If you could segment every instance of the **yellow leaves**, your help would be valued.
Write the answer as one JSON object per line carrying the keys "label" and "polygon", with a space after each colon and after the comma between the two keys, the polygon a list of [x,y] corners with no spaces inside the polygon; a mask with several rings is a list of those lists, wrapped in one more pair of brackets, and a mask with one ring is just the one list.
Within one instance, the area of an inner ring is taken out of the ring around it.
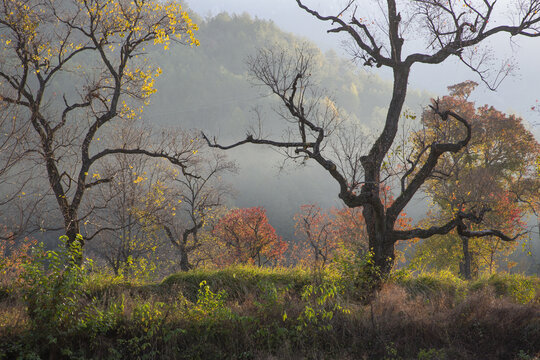
{"label": "yellow leaves", "polygon": [[92,178],[99,179],[97,180],[101,179],[101,177],[99,173],[94,173],[92,176]]}
{"label": "yellow leaves", "polygon": [[9,45],[10,44],[12,40],[7,40],[6,43],[6,45]]}
{"label": "yellow leaves", "polygon": [[[154,87],[154,78],[150,75],[148,75],[144,77],[143,82],[143,86],[142,84],[141,89],[143,92],[143,97],[149,97],[149,96],[157,91]],[[144,75],[143,71],[142,73],[141,71],[141,75]]]}
{"label": "yellow leaves", "polygon": [[[140,90],[142,91],[142,98],[145,99],[149,97],[157,91],[154,87],[155,81],[154,79],[158,77],[162,74],[162,69],[159,67],[157,67],[154,72],[152,68],[153,67],[149,66],[145,69],[137,68],[134,70],[129,69],[125,69],[124,73],[127,79],[135,85],[140,86]],[[132,87],[128,85],[127,89],[129,90]],[[140,112],[142,113],[142,108]]]}
{"label": "yellow leaves", "polygon": [[142,176],[138,176],[133,182],[135,184],[137,184],[145,180]]}
{"label": "yellow leaves", "polygon": [[[123,101],[121,110],[119,114],[119,117],[127,119],[133,119],[135,118],[137,114],[135,110],[129,106],[127,104],[125,101]],[[142,105],[139,110],[142,114]]]}

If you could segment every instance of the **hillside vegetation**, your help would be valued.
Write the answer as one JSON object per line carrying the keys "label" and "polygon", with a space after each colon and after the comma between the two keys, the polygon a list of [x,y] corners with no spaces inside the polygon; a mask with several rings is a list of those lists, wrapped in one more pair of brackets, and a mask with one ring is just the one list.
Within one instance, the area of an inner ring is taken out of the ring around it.
{"label": "hillside vegetation", "polygon": [[[163,69],[164,76],[157,79],[156,86],[158,92],[145,112],[145,120],[155,123],[197,128],[228,138],[236,138],[243,135],[243,129],[257,121],[252,111],[255,106],[277,105],[277,100],[268,99],[266,89],[255,86],[248,75],[247,58],[256,55],[258,49],[277,45],[292,50],[302,44],[316,54],[317,73],[313,74],[330,98],[336,99],[336,105],[346,112],[348,120],[362,124],[367,133],[371,127],[378,127],[384,118],[384,110],[391,94],[392,84],[376,75],[359,69],[349,60],[345,60],[332,51],[323,54],[314,43],[280,29],[271,22],[252,18],[246,14],[239,16],[224,13],[205,20],[195,19],[200,28],[196,35],[202,45],[196,48],[178,46],[165,53],[159,52],[149,54]],[[417,110],[428,103],[429,95],[412,89],[408,96],[408,106]],[[269,131],[280,131],[279,117],[270,110],[267,114]]]}
{"label": "hillside vegetation", "polygon": [[[300,268],[262,268],[239,266],[216,270],[196,270],[172,275],[159,282],[146,282],[134,276],[111,276],[91,271],[91,265],[64,267],[73,254],[49,252],[23,265],[20,280],[4,284],[0,291],[0,359],[30,358],[75,359],[362,359],[532,359],[540,354],[540,281],[536,278],[513,275],[495,275],[467,282],[445,272],[414,276],[398,271],[367,306],[355,281],[365,265],[342,262],[331,269],[314,272]],[[51,271],[45,271],[39,259],[48,259]]]}

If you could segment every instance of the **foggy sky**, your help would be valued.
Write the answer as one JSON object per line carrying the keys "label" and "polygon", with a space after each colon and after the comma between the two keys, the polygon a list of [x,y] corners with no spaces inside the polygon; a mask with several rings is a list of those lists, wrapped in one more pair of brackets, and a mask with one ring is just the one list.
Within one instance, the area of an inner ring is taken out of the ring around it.
{"label": "foggy sky", "polygon": [[[481,83],[471,98],[479,105],[488,104],[502,111],[519,115],[534,126],[532,130],[538,139],[540,139],[540,113],[530,111],[540,97],[540,39],[509,38],[508,36],[498,36],[490,44],[494,50],[497,65],[507,59],[513,60],[519,67],[511,77],[507,78],[495,92],[489,90],[476,75],[454,58],[439,65],[417,65],[413,67],[409,84],[414,88],[428,91],[436,96],[447,94],[447,86],[467,80],[472,80]],[[308,38],[317,44],[323,50],[333,49],[346,58],[347,54],[343,47],[343,35],[327,34],[330,24],[320,21],[298,8],[295,0],[186,0],[191,9],[203,16],[211,16],[221,12],[241,14],[246,12],[258,18],[271,20],[284,30]],[[309,0],[304,2],[324,14],[338,14],[343,4],[344,0]],[[363,2],[362,15],[376,16],[378,12],[375,1]],[[390,81],[390,73],[381,69],[368,70]],[[513,4],[513,0],[501,0],[497,5],[503,8]],[[374,4],[371,7],[365,4]]]}

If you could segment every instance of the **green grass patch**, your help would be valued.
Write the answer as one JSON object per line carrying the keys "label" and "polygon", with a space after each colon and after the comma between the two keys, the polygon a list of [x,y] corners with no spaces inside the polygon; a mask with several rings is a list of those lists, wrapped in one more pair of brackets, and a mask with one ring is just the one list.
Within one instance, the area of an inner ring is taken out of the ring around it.
{"label": "green grass patch", "polygon": [[259,268],[251,266],[235,266],[229,268],[217,270],[200,269],[187,272],[181,272],[170,276],[163,280],[158,286],[162,291],[166,291],[172,287],[179,288],[187,298],[193,300],[196,298],[197,292],[202,281],[206,281],[210,288],[220,290],[224,290],[228,295],[230,299],[240,299],[244,298],[248,295],[264,295],[266,284],[271,284],[277,288],[287,288],[300,293],[304,286],[312,283],[313,279],[311,272],[301,268]]}
{"label": "green grass patch", "polygon": [[449,271],[438,271],[440,272],[424,273],[417,276],[413,276],[407,273],[400,273],[392,278],[391,282],[401,286],[406,289],[407,293],[412,297],[421,296],[428,298],[439,297],[447,297],[453,300],[463,299],[467,292],[467,282],[461,279]]}
{"label": "green grass patch", "polygon": [[534,303],[540,304],[540,278],[536,277],[526,276],[519,274],[511,274],[498,273],[488,276],[484,276],[470,283],[470,289],[474,291],[489,288],[493,289],[497,297],[509,297],[520,304]]}

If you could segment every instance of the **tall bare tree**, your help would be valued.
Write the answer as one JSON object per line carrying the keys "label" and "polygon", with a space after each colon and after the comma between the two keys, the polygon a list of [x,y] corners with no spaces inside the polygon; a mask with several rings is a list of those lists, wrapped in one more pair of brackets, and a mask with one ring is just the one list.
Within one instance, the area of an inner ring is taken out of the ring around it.
{"label": "tall bare tree", "polygon": [[[486,53],[479,50],[489,39],[497,35],[540,37],[540,0],[515,1],[507,7],[495,0],[419,0],[405,1],[389,0],[377,2],[382,13],[381,18],[371,18],[363,6],[354,0],[350,0],[340,13],[326,16],[300,0],[296,0],[299,7],[314,17],[332,25],[328,32],[346,34],[352,42],[355,56],[364,66],[391,69],[393,76],[393,88],[383,128],[369,150],[361,154],[359,146],[341,146],[345,153],[336,154],[328,144],[341,142],[331,137],[346,136],[348,132],[335,131],[333,125],[338,123],[331,106],[315,106],[322,103],[311,87],[310,55],[303,53],[290,56],[279,50],[261,50],[258,55],[250,60],[250,69],[256,80],[280,99],[291,126],[283,139],[274,140],[250,134],[243,140],[226,147],[206,137],[210,146],[223,149],[230,149],[247,143],[267,145],[288,150],[290,156],[310,159],[322,166],[339,185],[339,198],[349,207],[362,207],[371,249],[378,272],[384,276],[390,272],[394,259],[394,246],[397,241],[445,234],[456,228],[460,235],[470,237],[496,236],[506,241],[514,240],[496,229],[476,231],[468,230],[467,222],[479,223],[488,209],[467,212],[459,211],[446,223],[428,228],[395,229],[398,216],[434,171],[440,158],[446,153],[457,153],[463,150],[471,138],[471,126],[466,118],[450,109],[440,107],[436,100],[431,106],[432,111],[439,116],[440,121],[456,122],[463,130],[463,136],[452,141],[427,143],[424,150],[408,159],[399,180],[399,192],[391,206],[385,208],[380,189],[384,182],[384,164],[398,132],[411,71],[416,64],[438,64],[456,56],[493,88],[508,74],[508,66],[504,66],[494,74],[490,74]],[[427,42],[425,51],[405,53],[415,48],[413,39],[418,39],[418,33],[422,33]],[[496,20],[502,15],[512,15],[508,25]],[[346,160],[340,162],[336,157]]]}

